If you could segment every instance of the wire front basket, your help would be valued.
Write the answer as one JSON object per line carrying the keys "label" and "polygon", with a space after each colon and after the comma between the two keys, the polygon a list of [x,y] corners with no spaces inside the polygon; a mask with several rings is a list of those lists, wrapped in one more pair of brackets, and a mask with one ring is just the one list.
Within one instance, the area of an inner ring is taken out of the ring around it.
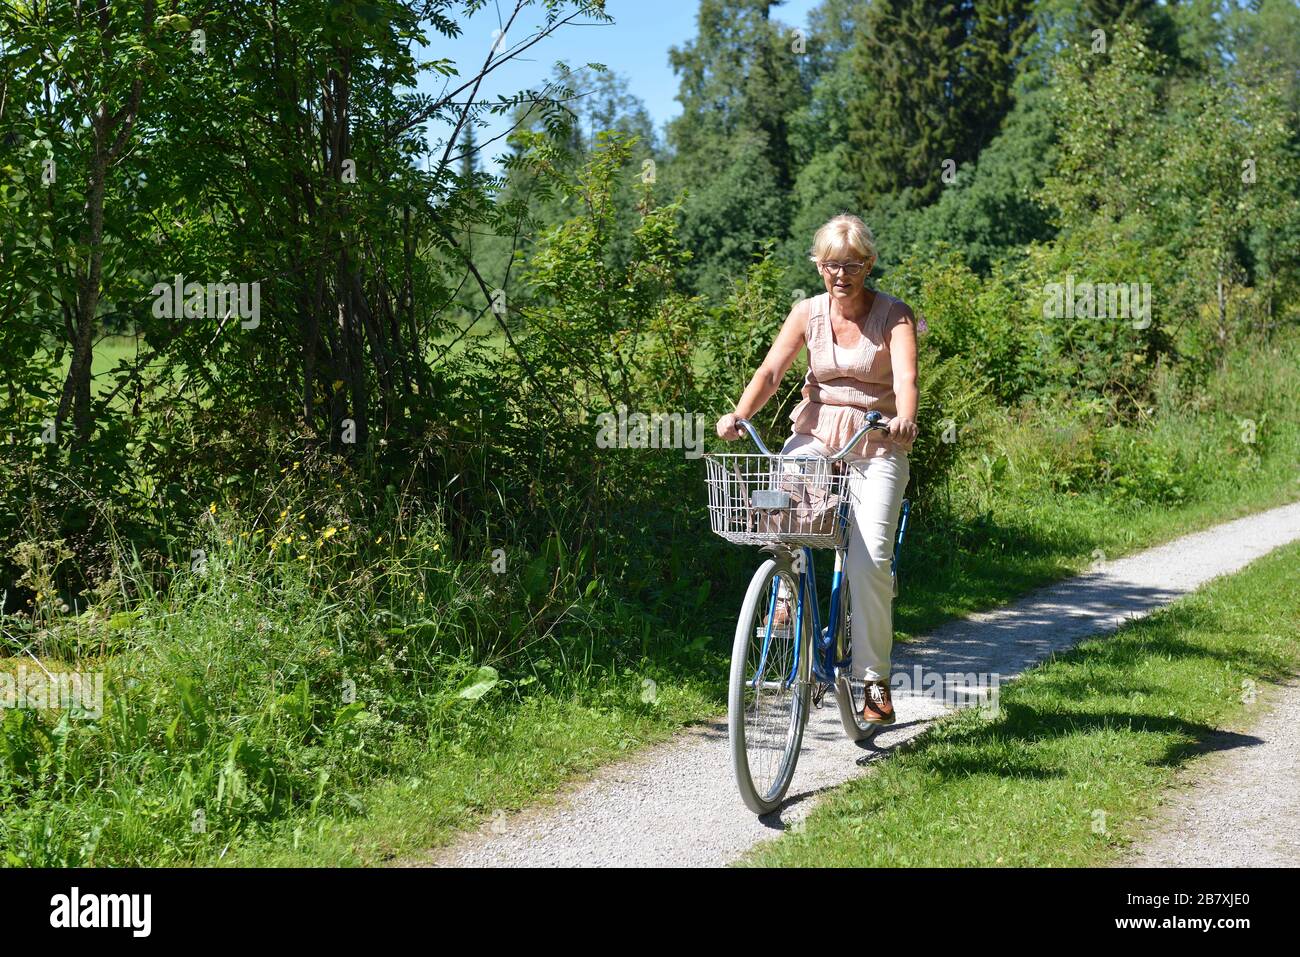
{"label": "wire front basket", "polygon": [[821,456],[718,453],[705,456],[711,531],[736,544],[777,544],[823,548],[843,548],[847,542],[848,523],[847,469]]}

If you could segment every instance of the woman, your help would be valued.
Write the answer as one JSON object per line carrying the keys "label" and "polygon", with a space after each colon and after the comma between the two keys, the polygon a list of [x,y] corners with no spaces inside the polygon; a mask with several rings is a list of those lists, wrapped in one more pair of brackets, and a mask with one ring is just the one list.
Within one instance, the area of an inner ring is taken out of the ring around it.
{"label": "woman", "polygon": [[809,366],[800,403],[791,414],[792,432],[781,453],[829,455],[841,449],[861,426],[867,413],[875,410],[890,418],[889,434],[869,433],[847,457],[852,520],[844,569],[850,592],[854,677],[867,681],[863,719],[884,726],[895,721],[889,686],[893,627],[891,559],[903,494],[909,478],[908,454],[917,435],[916,415],[918,402],[916,328],[912,310],[902,301],[864,285],[877,258],[872,234],[860,218],[841,214],[823,225],[815,234],[810,256],[824,281],[825,293],[795,304],[774,343],[733,411],[717,420],[717,434],[728,441],[742,437],[735,420],[752,418],[775,393],[801,348],[809,349]]}

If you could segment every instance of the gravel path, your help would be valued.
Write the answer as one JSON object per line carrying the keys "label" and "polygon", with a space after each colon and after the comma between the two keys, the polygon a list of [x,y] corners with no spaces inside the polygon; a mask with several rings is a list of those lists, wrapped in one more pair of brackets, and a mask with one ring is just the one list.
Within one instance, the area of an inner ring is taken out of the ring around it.
{"label": "gravel path", "polygon": [[1189,765],[1179,776],[1183,786],[1155,816],[1149,833],[1119,862],[1119,866],[1144,867],[1300,867],[1300,728],[1300,685],[1291,683],[1258,698],[1255,709],[1264,713],[1246,733],[1226,733],[1206,741],[1205,748],[1213,752]]}
{"label": "gravel path", "polygon": [[[850,742],[843,733],[830,694],[823,709],[812,711],[795,777],[782,809],[758,819],[739,800],[730,765],[725,716],[688,730],[561,791],[549,804],[497,816],[453,844],[404,863],[417,866],[721,866],[805,818],[823,792],[861,774],[947,709],[938,697],[895,693],[898,722],[861,746]],[[1088,573],[1033,592],[1009,606],[949,623],[917,641],[894,646],[894,672],[997,674],[1002,681],[1086,636],[1113,630],[1128,620],[1142,616],[1215,577],[1235,571],[1277,547],[1300,538],[1299,502],[1224,524],[1118,560],[1099,563]]]}

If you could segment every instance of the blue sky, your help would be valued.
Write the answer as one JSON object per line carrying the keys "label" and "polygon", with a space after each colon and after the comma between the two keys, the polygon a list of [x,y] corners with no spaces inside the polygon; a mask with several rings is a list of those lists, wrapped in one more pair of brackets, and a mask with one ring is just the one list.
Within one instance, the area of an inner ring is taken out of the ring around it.
{"label": "blue sky", "polygon": [[[695,36],[698,0],[607,0],[606,9],[616,22],[608,25],[568,25],[488,76],[480,96],[509,95],[550,76],[552,64],[561,59],[574,68],[588,62],[599,62],[627,79],[630,92],[642,100],[661,133],[666,122],[681,112],[675,97],[679,85],[668,61],[668,49],[685,43]],[[424,53],[428,58],[449,57],[457,63],[463,77],[477,71],[493,41],[501,19],[514,5],[507,0],[491,3],[462,24],[463,34],[454,40],[437,39]],[[788,0],[774,11],[774,17],[793,26],[806,26],[807,15],[821,0]],[[534,9],[529,17],[522,16],[504,39],[502,50],[534,33],[542,19]],[[488,126],[477,135],[480,143],[505,130],[502,118],[488,116]],[[421,89],[434,94],[441,87],[426,80]],[[500,140],[487,150],[493,156],[503,148]],[[434,139],[445,131],[432,129]]]}

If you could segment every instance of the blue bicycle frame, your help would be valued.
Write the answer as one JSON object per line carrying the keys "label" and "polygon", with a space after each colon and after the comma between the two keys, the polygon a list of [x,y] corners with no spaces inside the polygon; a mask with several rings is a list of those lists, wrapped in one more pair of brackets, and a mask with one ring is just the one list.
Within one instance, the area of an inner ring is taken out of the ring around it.
{"label": "blue bicycle frame", "polygon": [[[804,609],[810,607],[816,641],[812,662],[813,678],[824,684],[834,684],[836,669],[847,667],[851,661],[851,648],[847,649],[849,657],[835,659],[834,642],[841,608],[844,550],[836,549],[831,585],[830,604],[826,629],[821,628],[813,549],[805,546],[801,548],[804,558],[804,567],[799,576],[799,595],[795,625],[795,635],[802,635]],[[769,605],[762,654],[752,683],[755,689],[764,670],[771,635],[778,589],[773,589]],[[891,561],[891,572],[895,574],[910,512],[910,500],[904,498]],[[786,687],[793,685],[798,674],[802,641],[795,641],[796,651],[790,673],[785,680]],[[838,519],[844,525],[848,520],[848,502],[842,503]]]}

